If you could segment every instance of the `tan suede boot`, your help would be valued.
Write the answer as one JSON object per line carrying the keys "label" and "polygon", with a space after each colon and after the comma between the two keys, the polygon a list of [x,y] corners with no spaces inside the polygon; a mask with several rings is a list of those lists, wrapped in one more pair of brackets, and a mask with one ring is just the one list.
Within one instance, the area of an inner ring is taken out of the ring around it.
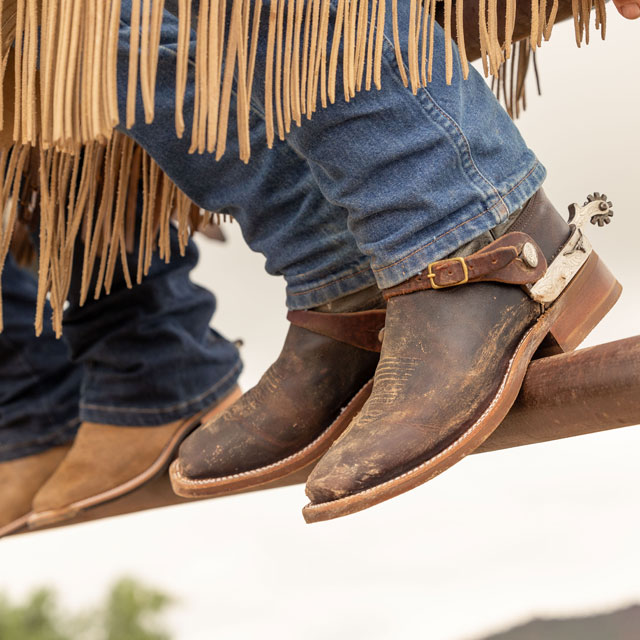
{"label": "tan suede boot", "polygon": [[35,495],[42,486],[51,476],[67,454],[70,449],[70,445],[53,448],[42,453],[6,462],[0,464],[0,537],[14,533],[26,526],[27,520],[32,508],[32,502]]}
{"label": "tan suede boot", "polygon": [[92,423],[82,423],[71,451],[50,479],[38,492],[33,501],[33,511],[28,520],[29,527],[36,528],[62,522],[77,516],[79,512],[119,497],[141,487],[166,469],[183,439],[196,428],[233,404],[242,394],[237,387],[214,407],[186,419],[155,427],[126,427]]}

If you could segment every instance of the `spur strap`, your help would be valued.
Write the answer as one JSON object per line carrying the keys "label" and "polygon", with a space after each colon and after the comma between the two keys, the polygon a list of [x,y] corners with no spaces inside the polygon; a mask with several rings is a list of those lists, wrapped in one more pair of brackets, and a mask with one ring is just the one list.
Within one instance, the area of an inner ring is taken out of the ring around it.
{"label": "spur strap", "polygon": [[291,324],[312,332],[367,351],[380,352],[381,348],[380,333],[385,324],[386,310],[382,309],[348,313],[325,313],[309,311],[289,311],[287,318]]}
{"label": "spur strap", "polygon": [[536,283],[547,271],[547,261],[540,248],[530,236],[521,232],[512,232],[506,234],[479,251],[467,257],[459,257],[442,260],[429,264],[427,269],[408,280],[383,292],[385,299],[429,289],[437,290],[464,285],[469,283],[488,282],[495,282],[519,285]]}

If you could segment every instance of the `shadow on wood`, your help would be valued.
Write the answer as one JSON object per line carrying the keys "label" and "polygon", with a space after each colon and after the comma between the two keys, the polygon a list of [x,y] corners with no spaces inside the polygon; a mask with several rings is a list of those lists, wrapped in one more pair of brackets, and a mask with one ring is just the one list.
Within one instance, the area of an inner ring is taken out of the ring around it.
{"label": "shadow on wood", "polygon": [[[566,354],[539,359],[532,362],[517,402],[501,426],[475,453],[493,451],[560,439],[640,424],[640,336]],[[121,498],[86,511],[69,521],[55,526],[65,526],[190,502],[173,494],[166,472],[143,487]],[[255,490],[270,489],[305,482],[310,468],[277,482],[262,486]]]}

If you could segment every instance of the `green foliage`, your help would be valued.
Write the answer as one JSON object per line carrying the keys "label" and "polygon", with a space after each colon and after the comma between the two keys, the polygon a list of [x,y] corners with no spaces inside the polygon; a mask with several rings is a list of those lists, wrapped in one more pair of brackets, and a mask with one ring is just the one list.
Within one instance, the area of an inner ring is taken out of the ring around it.
{"label": "green foliage", "polygon": [[28,597],[24,604],[14,605],[0,594],[0,640],[171,640],[170,634],[162,628],[159,618],[172,603],[171,598],[164,593],[140,584],[134,580],[126,578],[119,581],[112,587],[103,604],[96,609],[69,616],[61,610],[54,591],[47,589],[38,590]]}
{"label": "green foliage", "polygon": [[161,631],[154,623],[158,615],[164,611],[171,602],[170,598],[161,592],[144,587],[130,579],[123,579],[112,588],[103,614],[105,625],[105,640],[166,640],[170,640],[170,636],[165,632]]}
{"label": "green foliage", "polygon": [[0,639],[7,640],[75,640],[61,630],[62,623],[60,619],[55,595],[51,590],[42,589],[33,593],[22,606],[12,606],[5,597],[0,596]]}

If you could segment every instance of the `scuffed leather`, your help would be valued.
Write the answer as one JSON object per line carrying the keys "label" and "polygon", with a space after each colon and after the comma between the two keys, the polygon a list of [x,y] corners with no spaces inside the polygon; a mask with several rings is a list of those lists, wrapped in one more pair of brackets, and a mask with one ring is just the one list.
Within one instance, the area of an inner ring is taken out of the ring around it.
{"label": "scuffed leather", "polygon": [[312,472],[307,485],[307,494],[313,503],[328,502],[366,489],[396,477],[428,460],[448,446],[471,425],[491,402],[506,371],[510,357],[524,333],[539,316],[539,307],[518,287],[501,284],[480,283],[476,285],[438,291],[422,291],[389,300],[384,343],[371,397],[345,434],[337,441]]}
{"label": "scuffed leather", "polygon": [[351,399],[373,376],[379,354],[360,349],[292,325],[279,358],[264,375],[259,383],[216,420],[196,430],[181,446],[179,457],[181,473],[191,479],[223,477],[260,468],[279,461],[299,451],[312,442],[331,425]]}
{"label": "scuffed leather", "polygon": [[[391,298],[388,303],[385,333],[380,363],[377,369],[372,394],[359,415],[318,464],[308,479],[307,493],[313,504],[328,502],[369,489],[403,474],[441,453],[470,427],[489,406],[495,397],[517,346],[527,331],[540,316],[541,309],[520,286],[484,282],[440,290],[424,290]],[[522,223],[518,218],[518,230],[530,235],[548,256],[552,256],[564,242],[570,228],[540,192],[531,200]]]}

